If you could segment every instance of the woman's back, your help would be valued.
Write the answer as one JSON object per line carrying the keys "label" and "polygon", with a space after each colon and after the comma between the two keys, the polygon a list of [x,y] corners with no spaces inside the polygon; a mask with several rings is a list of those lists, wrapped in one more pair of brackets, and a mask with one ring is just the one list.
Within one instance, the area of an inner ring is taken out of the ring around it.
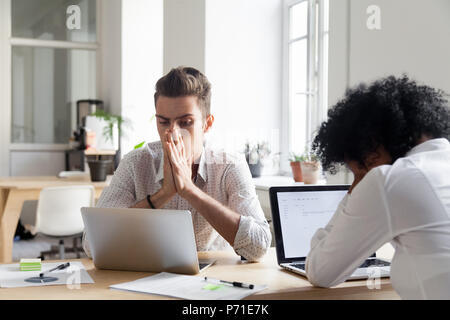
{"label": "woman's back", "polygon": [[415,147],[403,158],[398,159],[392,166],[383,166],[381,169],[385,178],[384,185],[390,224],[394,238],[391,242],[396,250],[392,263],[391,272],[392,285],[402,298],[413,299],[426,299],[443,298],[450,299],[450,142],[445,139],[434,139],[425,142]]}

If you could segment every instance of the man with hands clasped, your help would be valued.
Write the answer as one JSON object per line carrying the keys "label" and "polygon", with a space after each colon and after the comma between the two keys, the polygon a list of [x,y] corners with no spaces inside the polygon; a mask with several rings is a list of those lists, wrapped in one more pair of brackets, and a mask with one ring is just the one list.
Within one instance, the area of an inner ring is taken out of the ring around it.
{"label": "man with hands clasped", "polygon": [[[189,210],[192,215],[195,236],[198,251],[234,249],[236,253],[251,261],[257,261],[265,254],[271,243],[271,235],[269,227],[257,198],[250,171],[243,155],[233,154],[211,148],[205,144],[205,135],[213,125],[214,118],[210,111],[210,83],[204,75],[194,68],[178,67],[159,80],[156,85],[155,102],[157,125],[160,141],[147,144],[142,148],[131,152],[124,157],[116,171],[109,187],[105,188],[96,207],[151,208]],[[83,246],[90,257],[88,239],[84,238]]]}

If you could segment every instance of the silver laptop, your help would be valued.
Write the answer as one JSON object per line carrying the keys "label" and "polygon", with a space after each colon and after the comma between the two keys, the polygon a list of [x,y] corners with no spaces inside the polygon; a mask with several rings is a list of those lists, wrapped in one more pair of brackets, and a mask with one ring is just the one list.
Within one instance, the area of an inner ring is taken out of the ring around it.
{"label": "silver laptop", "polygon": [[187,274],[195,274],[212,264],[213,260],[202,260],[199,264],[191,215],[190,211],[178,210],[167,210],[108,208],[85,208],[81,209],[82,217],[84,222],[86,235],[91,251],[94,264],[96,268],[118,270],[154,272],[167,272]]}
{"label": "silver laptop", "polygon": [[[349,185],[332,186],[324,185],[322,186],[307,186],[273,187],[269,189],[278,264],[283,268],[305,276],[305,261],[310,249],[311,239],[318,228],[325,227],[334,214],[340,202],[348,191]],[[378,277],[389,277],[390,271],[390,262],[379,258],[373,253],[348,279],[366,279],[375,275]]]}

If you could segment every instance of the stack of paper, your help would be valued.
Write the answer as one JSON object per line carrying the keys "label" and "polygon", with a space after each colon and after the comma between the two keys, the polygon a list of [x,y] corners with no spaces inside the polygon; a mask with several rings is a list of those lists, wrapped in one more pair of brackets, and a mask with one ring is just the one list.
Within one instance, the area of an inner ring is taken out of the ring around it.
{"label": "stack of paper", "polygon": [[41,271],[41,259],[21,259],[20,262],[20,271]]}
{"label": "stack of paper", "polygon": [[[38,277],[41,271],[33,271],[25,272],[19,271],[19,263],[9,264],[0,264],[0,287],[4,288],[25,287],[38,286],[65,285],[69,288],[77,288],[79,284],[94,283],[93,279],[89,275],[84,266],[80,261],[70,261],[70,265],[67,269],[53,271],[46,274],[49,277],[54,277],[58,279],[57,281],[37,283],[28,282],[27,279]],[[61,262],[43,262],[41,270],[45,272],[61,265]]]}
{"label": "stack of paper", "polygon": [[184,299],[201,300],[215,300],[219,299],[232,300],[242,299],[265,289],[267,285],[255,285],[253,289],[243,288],[224,285],[213,284],[206,281],[204,277],[183,275],[163,272],[158,274],[130,282],[123,283],[109,286],[110,288],[115,289],[146,293],[175,297]]}

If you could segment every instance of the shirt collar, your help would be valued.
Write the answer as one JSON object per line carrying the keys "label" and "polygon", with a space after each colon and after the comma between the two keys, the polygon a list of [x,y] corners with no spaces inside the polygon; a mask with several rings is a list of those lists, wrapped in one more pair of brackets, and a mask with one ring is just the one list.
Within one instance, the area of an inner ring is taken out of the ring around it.
{"label": "shirt collar", "polygon": [[446,149],[450,149],[450,142],[445,138],[436,138],[438,139],[434,139],[428,140],[412,148],[405,156],[409,156],[417,153],[430,151]]}
{"label": "shirt collar", "polygon": [[[197,176],[200,176],[206,183],[207,179],[207,170],[206,165],[207,161],[205,160],[206,156],[205,147],[203,147],[202,153],[199,160],[199,166],[197,174]],[[164,157],[162,153],[158,169],[155,176],[155,182],[159,182],[163,180],[164,178]]]}
{"label": "shirt collar", "polygon": [[200,176],[203,180],[205,183],[207,180],[207,168],[206,163],[207,165],[206,156],[205,147],[203,147],[202,153],[200,157],[198,170],[197,175],[198,176]]}

